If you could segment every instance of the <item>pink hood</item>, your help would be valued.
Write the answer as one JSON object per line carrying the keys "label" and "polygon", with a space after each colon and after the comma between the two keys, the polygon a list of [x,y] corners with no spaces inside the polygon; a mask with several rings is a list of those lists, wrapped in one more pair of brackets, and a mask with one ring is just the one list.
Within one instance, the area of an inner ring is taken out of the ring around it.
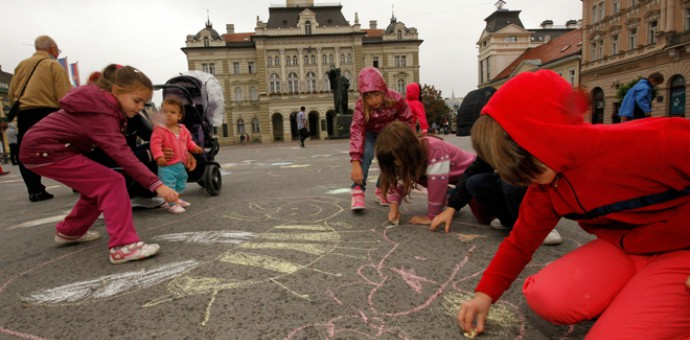
{"label": "pink hood", "polygon": [[388,89],[384,79],[382,75],[379,70],[373,67],[366,67],[361,70],[358,77],[358,90],[360,94],[368,92],[381,92],[386,93]]}

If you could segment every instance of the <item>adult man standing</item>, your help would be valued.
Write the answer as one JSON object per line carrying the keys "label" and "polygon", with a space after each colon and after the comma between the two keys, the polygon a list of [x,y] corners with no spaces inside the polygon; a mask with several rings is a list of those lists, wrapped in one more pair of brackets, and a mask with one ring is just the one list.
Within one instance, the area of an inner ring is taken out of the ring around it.
{"label": "adult man standing", "polygon": [[306,127],[307,125],[307,120],[305,112],[305,108],[306,107],[302,106],[296,117],[299,138],[299,142],[301,147],[305,147],[304,142],[304,140],[308,137],[308,133],[309,133]]}
{"label": "adult man standing", "polygon": [[650,117],[652,109],[651,105],[653,88],[664,82],[664,76],[658,72],[654,72],[645,79],[641,79],[633,86],[628,90],[622,102],[618,114],[622,122],[643,118]]}
{"label": "adult man standing", "polygon": [[[18,147],[17,153],[21,148],[21,142],[27,130],[49,114],[60,109],[59,101],[72,87],[66,71],[56,60],[61,52],[54,40],[50,37],[43,35],[35,39],[35,53],[31,57],[21,61],[16,68],[9,87],[9,97],[10,103],[20,99],[19,109],[17,115],[17,123],[18,133],[17,137]],[[19,168],[28,191],[30,201],[35,202],[53,198],[53,195],[46,191],[40,176],[25,168],[19,159]]]}

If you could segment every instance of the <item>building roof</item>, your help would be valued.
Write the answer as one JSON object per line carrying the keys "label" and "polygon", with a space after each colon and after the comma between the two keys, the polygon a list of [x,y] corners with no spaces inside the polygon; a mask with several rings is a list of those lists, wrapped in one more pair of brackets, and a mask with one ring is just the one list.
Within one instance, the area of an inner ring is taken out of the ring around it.
{"label": "building roof", "polygon": [[227,34],[223,35],[223,36],[226,43],[243,43],[252,42],[251,39],[255,34],[254,32],[245,32],[241,33]]}
{"label": "building roof", "polygon": [[210,33],[212,40],[220,40],[221,38],[220,34],[214,29],[213,28],[211,23],[208,19],[205,25],[205,28],[199,31],[194,37],[195,40],[200,40],[202,35],[202,32],[207,31]]}
{"label": "building roof", "polygon": [[495,11],[488,17],[484,20],[487,24],[486,23],[485,31],[492,33],[496,32],[512,24],[516,25],[524,29],[524,27],[519,17],[521,10],[513,11],[505,9],[500,9]]}
{"label": "building roof", "polygon": [[299,14],[307,9],[315,13],[316,20],[320,26],[349,26],[349,22],[345,18],[342,13],[342,5],[325,5],[323,6],[293,7],[281,7],[275,6],[269,7],[269,18],[267,24],[267,28],[271,29],[296,27],[299,20]]}
{"label": "building roof", "polygon": [[574,29],[537,47],[528,49],[495,77],[492,81],[509,78],[515,70],[522,64],[528,62],[536,62],[540,65],[547,64],[566,57],[581,54],[582,46],[582,29]]}

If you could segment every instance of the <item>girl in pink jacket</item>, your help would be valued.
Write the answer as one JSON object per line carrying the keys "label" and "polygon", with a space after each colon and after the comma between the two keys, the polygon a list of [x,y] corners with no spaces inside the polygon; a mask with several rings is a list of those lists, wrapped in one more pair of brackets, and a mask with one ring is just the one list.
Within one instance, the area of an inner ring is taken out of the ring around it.
{"label": "girl in pink jacket", "polygon": [[[415,121],[404,98],[399,93],[388,88],[380,72],[375,67],[366,67],[360,71],[358,78],[358,90],[360,94],[355,106],[350,129],[350,146],[349,151],[352,166],[351,177],[353,181],[351,195],[352,193],[351,210],[365,210],[364,194],[369,167],[374,156],[374,146],[379,132],[387,125],[396,120],[402,121],[412,129],[414,129]],[[377,201],[383,205],[388,205],[377,186],[376,195]]]}
{"label": "girl in pink jacket", "polygon": [[[153,158],[157,161],[158,167],[158,176],[163,183],[174,189],[177,193],[181,195],[185,188],[188,177],[184,164],[187,155],[187,151],[194,153],[201,153],[202,149],[192,141],[190,132],[185,126],[179,123],[184,116],[184,108],[181,101],[175,97],[166,97],[161,106],[161,112],[164,116],[164,122],[154,127],[150,141],[150,145]],[[174,202],[169,202],[169,211],[174,214],[185,213],[185,207],[189,207],[191,204],[181,199]],[[173,150],[174,154],[172,158],[167,162],[164,156],[162,148],[168,148]]]}

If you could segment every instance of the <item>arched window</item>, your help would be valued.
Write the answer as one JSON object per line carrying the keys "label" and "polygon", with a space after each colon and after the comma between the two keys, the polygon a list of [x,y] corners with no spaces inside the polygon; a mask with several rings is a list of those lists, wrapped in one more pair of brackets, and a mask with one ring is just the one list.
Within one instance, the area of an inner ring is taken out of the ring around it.
{"label": "arched window", "polygon": [[209,44],[209,39],[208,37],[204,37],[203,41],[204,43],[204,47],[209,47],[210,43]]}
{"label": "arched window", "polygon": [[243,101],[243,93],[241,88],[240,87],[236,87],[234,91],[234,100],[238,102]]}
{"label": "arched window", "polygon": [[288,93],[298,93],[298,77],[296,73],[292,72],[288,75]]}
{"label": "arched window", "polygon": [[305,26],[305,34],[307,35],[311,35],[312,33],[312,25],[310,21],[306,21]]}
{"label": "arched window", "polygon": [[399,79],[397,82],[397,90],[400,94],[405,95],[406,88],[406,84],[404,79]]}
{"label": "arched window", "polygon": [[312,93],[316,91],[316,77],[315,73],[311,72],[308,72],[306,75],[306,82],[307,92],[311,92]]}
{"label": "arched window", "polygon": [[244,120],[241,118],[240,117],[237,121],[237,134],[241,134],[245,133],[245,129]]}
{"label": "arched window", "polygon": [[253,101],[258,101],[258,93],[257,88],[252,86],[251,88],[250,86],[250,100]]}
{"label": "arched window", "polygon": [[260,123],[258,117],[254,117],[252,120],[252,133],[259,133],[260,131]]}
{"label": "arched window", "polygon": [[280,83],[280,77],[275,73],[274,73],[270,75],[269,80],[269,85],[270,91],[273,95],[274,94],[280,93],[281,84]]}

